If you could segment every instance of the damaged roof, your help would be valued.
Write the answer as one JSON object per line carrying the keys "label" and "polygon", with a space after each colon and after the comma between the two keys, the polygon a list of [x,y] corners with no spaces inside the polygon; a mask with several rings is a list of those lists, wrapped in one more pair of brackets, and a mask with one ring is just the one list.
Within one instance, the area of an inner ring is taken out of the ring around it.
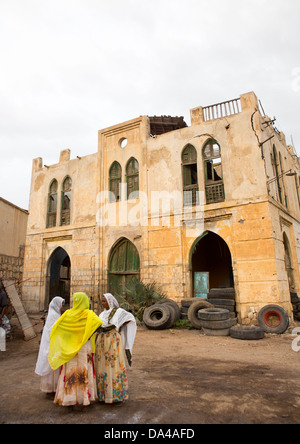
{"label": "damaged roof", "polygon": [[150,123],[150,134],[153,135],[159,135],[172,131],[187,127],[187,125],[185,121],[183,116],[178,117],[178,116],[174,117],[170,116],[154,116],[150,117],[149,115]]}

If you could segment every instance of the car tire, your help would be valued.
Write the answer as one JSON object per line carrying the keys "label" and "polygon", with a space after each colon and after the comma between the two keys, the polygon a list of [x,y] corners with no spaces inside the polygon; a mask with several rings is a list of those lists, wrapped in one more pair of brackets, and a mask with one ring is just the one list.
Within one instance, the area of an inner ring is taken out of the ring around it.
{"label": "car tire", "polygon": [[213,308],[213,305],[211,304],[206,300],[203,300],[199,301],[193,302],[189,308],[188,313],[188,319],[193,326],[193,327],[197,329],[201,329],[201,321],[198,316],[198,314],[199,310],[203,311],[201,310],[208,308]]}
{"label": "car tire", "polygon": [[256,340],[263,339],[264,337],[264,331],[262,328],[255,326],[246,326],[236,325],[238,326],[233,326],[230,330],[230,336],[235,339],[246,340]]}
{"label": "car tire", "polygon": [[201,320],[201,324],[202,328],[215,330],[219,330],[230,329],[234,324],[234,320],[231,318],[229,318],[229,319],[217,321],[207,320]]}
{"label": "car tire", "polygon": [[279,334],[283,334],[287,330],[289,326],[289,317],[286,311],[282,307],[275,305],[267,305],[260,310],[258,314],[258,322],[260,327],[267,333]]}
{"label": "car tire", "polygon": [[166,328],[170,323],[171,316],[171,312],[169,308],[163,304],[158,305],[154,304],[144,310],[143,321],[147,328],[153,330],[162,330]]}
{"label": "car tire", "polygon": [[159,305],[161,304],[166,305],[164,304],[170,305],[174,308],[176,315],[175,321],[179,319],[180,319],[180,309],[176,302],[171,299],[166,298],[162,298],[157,304],[154,305]]}
{"label": "car tire", "polygon": [[202,320],[207,321],[218,321],[227,320],[230,318],[230,314],[228,310],[216,308],[213,306],[211,307],[203,310],[197,315],[201,322]]}
{"label": "car tire", "polygon": [[222,329],[218,330],[203,328],[203,331],[206,336],[229,336],[230,334],[230,329]]}

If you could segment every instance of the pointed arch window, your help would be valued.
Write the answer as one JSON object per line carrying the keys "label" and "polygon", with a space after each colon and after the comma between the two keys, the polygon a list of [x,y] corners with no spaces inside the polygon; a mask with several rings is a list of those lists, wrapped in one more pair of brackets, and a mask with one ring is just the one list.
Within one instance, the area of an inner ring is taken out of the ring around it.
{"label": "pointed arch window", "polygon": [[57,194],[58,184],[56,179],[54,179],[51,183],[49,189],[48,197],[47,218],[47,228],[55,227],[56,226],[57,206]]}
{"label": "pointed arch window", "polygon": [[72,181],[70,177],[69,176],[64,180],[62,190],[62,202],[61,221],[61,225],[69,225],[70,223],[70,219],[71,199],[71,195]]}
{"label": "pointed arch window", "polygon": [[225,200],[225,195],[224,188],[222,167],[221,150],[220,146],[215,140],[211,139],[206,143],[203,149],[204,168],[205,178],[206,204],[221,202]]}
{"label": "pointed arch window", "polygon": [[277,186],[279,199],[280,203],[282,203],[283,205],[282,188],[282,187],[280,179],[279,168],[279,164],[277,152],[275,145],[273,145],[273,153],[274,171],[276,179]]}
{"label": "pointed arch window", "polygon": [[193,145],[187,145],[183,151],[182,156],[182,166],[183,182],[184,202],[184,206],[193,206],[198,205],[199,201],[198,196],[199,187],[198,186],[198,181],[197,158],[197,151]]}
{"label": "pointed arch window", "polygon": [[110,202],[116,201],[115,202],[121,201],[120,200],[120,190],[121,182],[122,170],[120,165],[116,160],[112,165],[109,172],[109,189],[111,193],[113,193],[115,200],[113,200],[113,196],[111,194],[110,198]]}
{"label": "pointed arch window", "polygon": [[139,196],[139,165],[138,161],[134,158],[131,158],[128,162],[126,167],[126,171],[127,193],[127,199],[137,199]]}

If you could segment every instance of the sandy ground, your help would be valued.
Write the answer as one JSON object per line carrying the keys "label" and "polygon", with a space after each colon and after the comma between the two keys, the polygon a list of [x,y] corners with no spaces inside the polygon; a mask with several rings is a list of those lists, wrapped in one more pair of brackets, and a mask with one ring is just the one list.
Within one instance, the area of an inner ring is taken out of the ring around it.
{"label": "sandy ground", "polygon": [[[259,341],[242,341],[227,337],[209,337],[197,330],[174,329],[165,331],[151,331],[143,327],[139,327],[134,348],[133,365],[128,371],[130,395],[130,399],[122,405],[104,405],[96,403],[91,407],[82,409],[77,408],[72,413],[65,408],[53,404],[53,399],[47,397],[39,391],[40,379],[34,372],[39,345],[40,336],[28,342],[23,341],[21,331],[16,327],[14,340],[7,342],[7,352],[0,352],[0,424],[9,423],[61,423],[130,424],[205,424],[240,423],[244,424],[263,423],[300,423],[300,353],[292,350],[293,337],[289,334],[279,336],[269,335]],[[34,326],[37,332],[41,331],[41,324]]]}

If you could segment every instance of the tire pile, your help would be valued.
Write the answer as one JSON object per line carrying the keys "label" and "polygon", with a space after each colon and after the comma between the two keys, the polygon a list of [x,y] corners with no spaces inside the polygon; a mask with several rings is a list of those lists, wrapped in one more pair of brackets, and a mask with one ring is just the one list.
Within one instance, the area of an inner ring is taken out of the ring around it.
{"label": "tire pile", "polygon": [[237,323],[237,319],[231,317],[229,310],[214,307],[201,310],[198,313],[199,322],[206,336],[229,336],[231,327]]}
{"label": "tire pile", "polygon": [[293,308],[293,312],[294,318],[296,321],[300,321],[300,300],[297,294],[298,293],[292,292],[290,293],[291,297],[291,300]]}
{"label": "tire pile", "polygon": [[180,310],[178,306],[175,301],[166,298],[161,300],[155,304],[145,309],[143,316],[143,321],[147,328],[151,330],[162,330],[171,328],[178,319],[180,319]]}
{"label": "tire pile", "polygon": [[208,302],[209,302],[215,306],[215,308],[224,309],[229,311],[230,313],[230,317],[232,318],[236,318],[235,292],[234,288],[225,288],[221,289],[217,288],[219,289],[211,289],[208,295]]}

